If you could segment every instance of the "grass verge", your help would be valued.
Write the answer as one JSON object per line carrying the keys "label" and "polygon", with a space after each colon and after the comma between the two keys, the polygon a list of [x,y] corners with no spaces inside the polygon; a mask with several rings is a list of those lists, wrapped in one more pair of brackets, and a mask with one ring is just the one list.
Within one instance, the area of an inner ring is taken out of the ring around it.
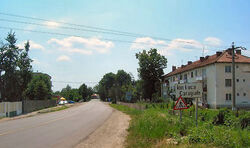
{"label": "grass verge", "polygon": [[248,123],[250,118],[249,112],[242,112],[239,117],[235,117],[233,113],[225,109],[221,110],[199,110],[198,128],[195,127],[194,107],[184,111],[182,115],[182,122],[179,121],[179,116],[172,113],[172,109],[167,106],[154,104],[148,106],[146,110],[141,111],[121,105],[111,104],[110,106],[123,112],[130,115],[132,119],[130,122],[129,130],[128,128],[129,133],[126,140],[126,147],[130,148],[159,147],[176,147],[180,148],[195,147],[225,147],[229,148],[238,147],[250,147],[250,130],[249,126],[245,128],[241,128],[242,120],[248,119],[247,120]]}
{"label": "grass verge", "polygon": [[62,105],[64,106],[59,106],[46,109],[39,111],[37,112],[40,113],[46,113],[59,111],[69,108],[68,106]]}

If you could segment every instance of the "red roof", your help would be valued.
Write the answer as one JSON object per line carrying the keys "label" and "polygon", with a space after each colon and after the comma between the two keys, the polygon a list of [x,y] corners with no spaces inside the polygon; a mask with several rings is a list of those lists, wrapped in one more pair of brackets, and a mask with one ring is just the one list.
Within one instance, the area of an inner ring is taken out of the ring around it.
{"label": "red roof", "polygon": [[[215,55],[205,57],[204,60],[201,61],[201,60],[196,61],[188,65],[184,65],[183,67],[180,67],[173,71],[165,75],[165,77],[168,77],[177,74],[187,71],[197,68],[202,67],[215,63],[231,63],[232,61],[232,54],[231,56],[228,52],[228,50],[224,50],[218,57],[217,54],[213,54]],[[244,56],[240,54],[235,54],[235,62],[238,63],[250,63],[250,58],[246,56]]]}

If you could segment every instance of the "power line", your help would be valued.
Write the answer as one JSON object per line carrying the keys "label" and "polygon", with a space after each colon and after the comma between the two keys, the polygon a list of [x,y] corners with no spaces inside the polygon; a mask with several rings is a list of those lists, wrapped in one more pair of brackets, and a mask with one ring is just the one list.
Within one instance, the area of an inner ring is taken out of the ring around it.
{"label": "power line", "polygon": [[[138,37],[134,35],[123,34],[121,33],[109,32],[94,30],[84,29],[71,27],[61,26],[57,26],[60,28],[73,30],[82,31],[92,32],[99,33],[109,34],[116,35],[125,36],[134,37]],[[9,22],[17,23],[26,24],[39,26],[43,26],[48,27],[48,25],[44,24],[34,23],[32,22],[20,21],[5,19],[0,19],[0,21]]]}
{"label": "power line", "polygon": [[[153,36],[142,34],[128,32],[115,30],[102,28],[98,27],[89,26],[80,24],[69,23],[65,22],[59,21],[50,20],[42,18],[38,18],[26,16],[13,14],[8,13],[0,12],[0,15],[12,16],[13,17],[23,18],[35,20],[50,22],[53,22],[68,25],[80,27],[89,28],[99,30],[105,30],[103,31],[88,30],[88,31],[95,32],[100,32],[109,34],[120,35],[134,37],[150,37],[156,39],[168,41],[173,41],[173,39],[164,38],[160,37]],[[22,22],[18,21],[8,20],[5,19],[5,21],[10,21],[18,23],[23,23],[37,25],[45,25],[43,24],[32,23],[26,22]],[[176,42],[181,42],[190,44],[194,44],[193,42],[185,41],[178,41]],[[63,28],[79,30],[83,30],[84,29],[65,27],[63,27]],[[87,31],[86,29],[83,31]],[[2,20],[4,20],[3,18]]]}
{"label": "power line", "polygon": [[[85,31],[100,33],[104,33],[108,34],[125,36],[134,37],[151,37],[151,38],[163,40],[168,41],[173,41],[173,39],[169,39],[160,37],[153,36],[142,34],[128,32],[115,30],[102,28],[98,27],[89,26],[80,24],[69,23],[60,21],[48,20],[49,19],[31,17],[27,16],[12,14],[8,13],[0,12],[0,15],[3,15],[15,17],[29,19],[42,21],[59,23],[62,24],[74,26],[88,28],[95,29],[97,30],[90,30],[86,29],[69,27],[63,26],[58,26],[65,29],[69,29]],[[48,26],[44,24],[33,23],[29,22],[19,21],[13,20],[1,19],[3,21],[13,22],[27,24],[43,26]],[[187,41],[179,41],[174,40],[177,42],[181,42],[191,44],[195,44],[195,43]],[[226,48],[229,46],[216,46],[222,48]],[[204,45],[210,46],[211,48],[211,45],[203,44]],[[137,41],[136,43],[138,43]],[[163,46],[165,46],[164,44]],[[100,31],[101,30],[103,31]]]}
{"label": "power line", "polygon": [[[10,27],[0,26],[0,28],[4,29],[13,30],[11,29],[17,30],[29,32],[40,33],[44,34],[57,35],[62,36],[66,36],[70,37],[71,36],[85,38],[90,38],[90,36],[86,36],[76,35],[70,34],[60,33],[54,32],[42,31],[34,30],[26,29],[16,28]],[[130,44],[132,43],[146,45],[150,45],[147,43],[139,42],[124,40],[118,40],[114,39],[102,38],[102,40],[109,41],[117,42],[126,43],[130,43]],[[157,44],[159,45],[155,45],[158,46],[165,47],[169,45],[170,44],[164,44],[166,45],[161,44]],[[219,50],[208,49],[213,51],[217,51]],[[226,46],[222,46],[220,47],[227,48],[227,46]],[[187,49],[193,49],[191,48],[186,48]],[[179,47],[181,48],[185,48],[185,47]],[[217,48],[220,48],[218,45]]]}
{"label": "power line", "polygon": [[122,31],[115,30],[102,28],[98,27],[95,27],[86,25],[78,24],[70,23],[59,21],[54,21],[46,19],[41,18],[37,18],[33,17],[25,16],[13,14],[0,12],[1,15],[11,16],[14,17],[23,18],[35,20],[50,22],[54,22],[68,25],[82,27],[88,28],[92,29],[103,30],[111,32],[114,32],[126,34],[139,36],[143,36],[145,35],[134,33],[133,33]]}

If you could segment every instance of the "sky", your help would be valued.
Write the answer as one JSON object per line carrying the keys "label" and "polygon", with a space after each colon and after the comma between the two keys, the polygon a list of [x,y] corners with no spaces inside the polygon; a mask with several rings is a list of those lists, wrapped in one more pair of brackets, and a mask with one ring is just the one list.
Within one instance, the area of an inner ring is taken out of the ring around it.
{"label": "sky", "polygon": [[28,39],[31,45],[30,56],[33,60],[32,65],[34,71],[46,73],[52,77],[53,91],[62,90],[68,83],[71,87],[76,88],[83,83],[92,87],[96,85],[105,73],[111,72],[116,73],[119,68],[133,74],[134,78],[138,79],[137,69],[139,66],[135,54],[145,49],[157,48],[159,53],[165,56],[168,60],[167,67],[164,71],[166,73],[170,72],[173,65],[180,66],[188,61],[195,61],[201,56],[211,55],[218,51],[224,50],[230,47],[233,41],[238,46],[244,46],[249,50],[243,51],[243,55],[250,56],[250,5],[250,1],[246,0],[151,0],[115,0],[50,0],[0,0],[0,41],[4,42],[7,35],[10,30],[14,31],[18,40],[17,45],[22,49],[25,43]]}

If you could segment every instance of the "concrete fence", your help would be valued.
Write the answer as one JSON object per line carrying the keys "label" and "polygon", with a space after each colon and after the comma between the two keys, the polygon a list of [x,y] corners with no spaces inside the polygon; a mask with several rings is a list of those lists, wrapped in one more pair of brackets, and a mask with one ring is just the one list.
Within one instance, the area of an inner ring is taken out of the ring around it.
{"label": "concrete fence", "polygon": [[22,102],[1,102],[0,105],[0,117],[11,117],[22,114]]}
{"label": "concrete fence", "polygon": [[42,109],[55,106],[57,105],[56,100],[24,100],[22,103],[23,107],[22,105],[23,109],[23,113],[27,113]]}
{"label": "concrete fence", "polygon": [[11,117],[19,115],[23,113],[27,113],[42,109],[55,106],[57,105],[56,100],[23,100],[25,101],[15,102],[0,102],[0,117]]}

